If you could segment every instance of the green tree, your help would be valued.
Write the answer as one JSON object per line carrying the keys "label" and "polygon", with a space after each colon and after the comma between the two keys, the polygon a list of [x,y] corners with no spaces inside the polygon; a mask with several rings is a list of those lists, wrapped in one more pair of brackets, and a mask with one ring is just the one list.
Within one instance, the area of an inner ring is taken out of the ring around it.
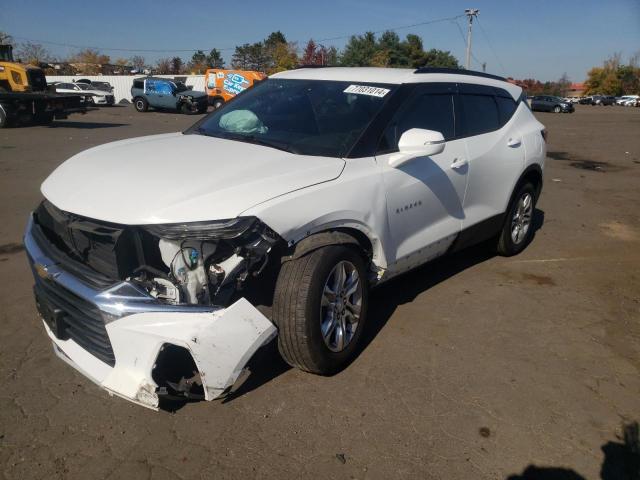
{"label": "green tree", "polygon": [[209,53],[207,57],[207,63],[210,68],[225,68],[225,63],[220,51],[214,48]]}
{"label": "green tree", "polygon": [[381,66],[404,67],[408,65],[407,49],[403,45],[398,35],[392,31],[386,31],[381,36],[377,44],[378,53],[376,55],[378,59],[374,64],[379,64],[381,58],[385,58],[389,60],[386,65],[381,65]]}
{"label": "green tree", "polygon": [[359,36],[352,36],[345,47],[341,57],[341,64],[344,66],[371,66],[373,58],[377,51],[377,46],[374,32],[367,32],[363,35]]}
{"label": "green tree", "polygon": [[286,44],[287,42],[285,35],[281,31],[272,32],[265,40],[264,44],[267,49],[273,47],[274,47],[278,44]]}
{"label": "green tree", "polygon": [[176,56],[177,57],[173,57],[170,61],[171,69],[170,68],[172,74],[180,74],[184,72],[184,65],[183,61],[180,57]]}
{"label": "green tree", "polygon": [[207,57],[205,53],[201,50],[197,50],[192,56],[191,61],[195,64],[205,64]]}
{"label": "green tree", "polygon": [[432,67],[439,67],[457,69],[461,68],[458,61],[449,51],[444,51],[436,49],[429,49],[419,61],[413,62],[411,66],[417,68],[425,66]]}
{"label": "green tree", "polygon": [[263,42],[259,42],[252,44],[245,44],[241,46],[237,46],[232,57],[232,66],[237,69],[246,70],[266,71],[268,58],[266,54]]}
{"label": "green tree", "polygon": [[189,64],[189,71],[196,74],[203,74],[207,67],[207,56],[202,50],[198,50],[193,54]]}

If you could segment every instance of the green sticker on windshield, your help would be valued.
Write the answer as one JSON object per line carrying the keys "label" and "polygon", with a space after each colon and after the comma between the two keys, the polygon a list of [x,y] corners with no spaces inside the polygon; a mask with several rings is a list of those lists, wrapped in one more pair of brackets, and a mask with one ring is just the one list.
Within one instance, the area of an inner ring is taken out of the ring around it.
{"label": "green sticker on windshield", "polygon": [[366,95],[378,97],[383,97],[391,90],[387,89],[378,87],[363,85],[351,85],[343,91],[344,93],[348,93],[362,95]]}

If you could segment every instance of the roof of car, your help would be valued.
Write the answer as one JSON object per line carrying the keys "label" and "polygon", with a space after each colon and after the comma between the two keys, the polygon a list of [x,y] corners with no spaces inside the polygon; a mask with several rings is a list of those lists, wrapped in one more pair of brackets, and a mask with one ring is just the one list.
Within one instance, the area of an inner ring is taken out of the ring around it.
{"label": "roof of car", "polygon": [[502,88],[508,91],[514,98],[518,98],[522,91],[520,87],[510,83],[501,77],[480,72],[441,68],[404,69],[400,68],[362,67],[337,67],[307,68],[303,67],[278,73],[271,76],[272,78],[293,79],[323,80],[381,83],[392,84],[415,83],[446,82],[471,83]]}

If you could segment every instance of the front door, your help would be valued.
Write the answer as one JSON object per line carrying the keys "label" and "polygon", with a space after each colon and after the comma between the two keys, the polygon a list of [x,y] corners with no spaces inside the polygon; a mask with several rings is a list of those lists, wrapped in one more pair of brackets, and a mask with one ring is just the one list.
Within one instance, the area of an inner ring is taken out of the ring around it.
{"label": "front door", "polygon": [[[387,198],[387,209],[390,231],[393,245],[388,254],[395,254],[393,259],[389,258],[390,270],[404,270],[420,264],[445,252],[460,231],[464,215],[463,207],[468,175],[468,165],[464,138],[456,140],[454,105],[455,84],[426,84],[417,87],[410,97],[398,111],[384,132],[376,159],[381,167]],[[398,141],[402,133],[412,128],[420,128],[441,132],[447,142],[443,152],[430,157],[418,157],[398,167],[389,166],[389,161],[397,152]]]}

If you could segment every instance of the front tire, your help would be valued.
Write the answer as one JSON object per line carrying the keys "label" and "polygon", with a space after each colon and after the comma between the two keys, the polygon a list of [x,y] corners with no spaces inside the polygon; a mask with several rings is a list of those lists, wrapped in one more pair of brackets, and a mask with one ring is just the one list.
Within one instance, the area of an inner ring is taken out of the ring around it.
{"label": "front tire", "polygon": [[555,114],[556,113],[561,113],[562,110],[560,106],[555,106],[553,110]]}
{"label": "front tire", "polygon": [[180,105],[179,110],[182,114],[189,115],[193,114],[194,113],[193,109],[191,105],[185,102]]}
{"label": "front tire", "polygon": [[1,106],[0,108],[0,129],[4,128],[8,126],[8,122],[6,114],[3,108]]}
{"label": "front tire", "polygon": [[497,249],[497,253],[502,256],[511,256],[516,255],[523,251],[530,242],[533,237],[534,230],[533,225],[533,213],[535,209],[536,200],[536,190],[532,183],[527,182],[520,186],[513,197],[507,211],[503,227],[498,238]]}
{"label": "front tire", "polygon": [[139,112],[147,112],[148,110],[149,105],[146,99],[142,97],[136,97],[134,100],[134,105],[135,109]]}
{"label": "front tire", "polygon": [[311,373],[327,375],[337,372],[354,358],[366,319],[368,300],[367,270],[364,258],[356,249],[340,244],[320,248],[304,256],[284,263],[279,274],[276,284],[273,308],[273,319],[279,330],[278,347],[283,358],[290,365]]}

